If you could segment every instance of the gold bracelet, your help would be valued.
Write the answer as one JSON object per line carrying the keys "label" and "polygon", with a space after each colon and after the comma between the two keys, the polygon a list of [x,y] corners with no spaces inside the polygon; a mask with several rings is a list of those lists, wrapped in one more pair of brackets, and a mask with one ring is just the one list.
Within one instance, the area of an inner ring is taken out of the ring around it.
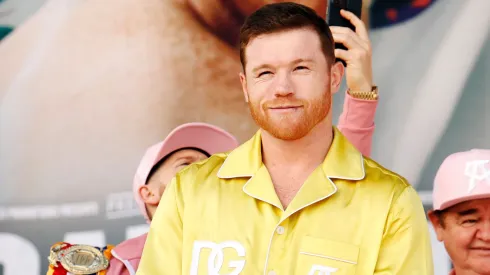
{"label": "gold bracelet", "polygon": [[349,89],[348,92],[348,94],[352,96],[353,98],[367,100],[377,100],[378,98],[378,88],[377,86],[373,86],[371,90],[372,91],[353,91]]}

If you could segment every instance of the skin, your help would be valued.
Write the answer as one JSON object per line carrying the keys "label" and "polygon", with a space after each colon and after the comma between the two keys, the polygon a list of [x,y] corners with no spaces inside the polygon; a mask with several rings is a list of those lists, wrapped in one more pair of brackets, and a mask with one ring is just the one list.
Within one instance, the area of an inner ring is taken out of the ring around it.
{"label": "skin", "polygon": [[[323,160],[330,146],[332,139],[331,102],[333,93],[337,92],[344,73],[344,67],[339,63],[329,62],[325,56],[318,35],[311,28],[305,28],[264,35],[251,39],[245,50],[246,61],[245,70],[240,76],[244,96],[255,122],[264,130],[262,136],[263,161],[269,172],[277,194],[284,208],[290,203],[306,179]],[[345,58],[347,65],[347,84],[351,87],[361,88],[372,86],[372,73],[370,63],[370,44],[364,24],[351,13],[343,12],[343,16],[350,20],[356,27],[357,34],[345,28],[331,28],[335,39],[342,39],[349,50],[336,50],[336,55]]]}
{"label": "skin", "polygon": [[[240,70],[239,59],[235,51],[205,29],[188,10],[169,1],[145,0],[103,1],[80,1],[63,11],[56,5],[47,5],[0,45],[0,91],[4,93],[0,108],[0,182],[8,184],[11,190],[5,196],[22,193],[29,199],[38,195],[32,192],[31,181],[47,193],[46,200],[51,201],[88,181],[99,187],[96,193],[107,193],[122,189],[120,183],[130,179],[134,164],[143,150],[179,125],[192,121],[203,121],[226,129],[242,141],[255,132],[256,127],[248,116],[237,81],[236,71]],[[82,190],[77,194],[82,197],[92,196],[92,190]],[[71,163],[75,154],[80,164],[76,169]],[[109,176],[111,184],[106,184]],[[123,171],[116,173],[106,171]]]}
{"label": "skin", "polygon": [[[184,3],[187,2],[191,9],[200,15],[201,20],[207,25],[210,30],[218,36],[224,41],[233,46],[237,44],[238,40],[239,29],[245,18],[263,5],[273,3],[284,2],[280,0],[225,0],[180,0]],[[321,17],[326,18],[326,12],[329,1],[325,0],[297,0],[292,2],[303,4],[315,10]],[[372,0],[363,0],[362,19],[367,27],[369,24],[369,9],[372,4]]]}
{"label": "skin", "polygon": [[[201,15],[201,20],[205,23],[209,30],[231,46],[234,47],[238,44],[239,30],[246,17],[261,7],[266,4],[278,2],[285,2],[280,0],[279,1],[249,0],[188,0],[187,2],[192,10]],[[326,0],[296,0],[295,2],[308,6],[324,17],[326,12],[327,2]]]}
{"label": "skin", "polygon": [[155,173],[151,176],[146,185],[140,187],[139,192],[141,197],[145,203],[150,218],[152,218],[160,201],[162,195],[167,185],[176,174],[181,170],[192,163],[206,159],[208,157],[201,152],[191,149],[185,149],[176,152],[169,156]]}
{"label": "skin", "polygon": [[447,209],[440,220],[432,211],[428,213],[431,222],[434,227],[438,240],[444,243],[446,249],[453,262],[454,270],[457,275],[490,275],[490,199],[478,199],[460,203]]}

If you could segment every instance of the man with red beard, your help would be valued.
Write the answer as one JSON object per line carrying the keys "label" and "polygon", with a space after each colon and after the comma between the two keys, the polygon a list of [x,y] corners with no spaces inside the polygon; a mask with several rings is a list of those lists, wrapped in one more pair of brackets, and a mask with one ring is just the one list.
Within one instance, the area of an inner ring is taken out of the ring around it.
{"label": "man with red beard", "polygon": [[[244,95],[254,120],[261,128],[253,138],[231,152],[214,155],[202,162],[190,165],[177,175],[168,186],[153,219],[138,270],[137,275],[216,274],[367,274],[433,274],[432,258],[427,224],[422,204],[415,191],[403,178],[365,157],[331,124],[331,97],[338,89],[344,73],[342,64],[334,61],[336,56],[345,60],[348,86],[364,90],[373,87],[370,62],[371,50],[366,29],[362,21],[351,13],[343,11],[342,15],[356,27],[356,33],[347,28],[329,27],[324,20],[308,7],[293,3],[278,3],[264,6],[247,18],[240,32],[240,54],[243,71],[240,75]],[[334,40],[342,42],[350,51],[334,50]]]}
{"label": "man with red beard", "polygon": [[[44,6],[0,43],[0,183],[0,203],[15,204],[25,200],[33,204],[53,203],[62,197],[69,201],[91,200],[98,195],[124,191],[124,183],[130,178],[142,151],[179,125],[193,121],[207,122],[227,130],[243,142],[257,130],[242,99],[240,83],[236,80],[240,65],[238,46],[239,29],[245,18],[269,0],[47,0]],[[348,86],[350,90],[345,96],[346,117],[354,117],[357,128],[364,128],[364,134],[372,130],[374,111],[363,111],[358,109],[376,109],[377,100],[363,101],[359,94],[367,92]],[[296,0],[313,8],[323,17],[326,13],[328,0]],[[56,232],[67,232],[74,228],[60,228]],[[90,186],[73,193],[78,186]],[[363,6],[368,8],[370,1],[363,1]],[[23,5],[28,5],[29,0],[22,0]]]}

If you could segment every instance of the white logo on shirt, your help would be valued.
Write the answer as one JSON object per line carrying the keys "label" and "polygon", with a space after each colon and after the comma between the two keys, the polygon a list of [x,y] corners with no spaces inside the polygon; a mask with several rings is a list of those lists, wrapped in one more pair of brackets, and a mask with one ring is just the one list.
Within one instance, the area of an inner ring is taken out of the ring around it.
{"label": "white logo on shirt", "polygon": [[328,266],[314,265],[313,265],[308,275],[331,275],[335,273],[338,269],[339,268],[333,268]]}
{"label": "white logo on shirt", "polygon": [[[210,241],[195,241],[193,246],[191,266],[190,275],[198,275],[200,255],[202,249],[205,248],[211,249],[211,252],[208,258],[208,262],[207,264],[208,268],[207,275],[220,275],[219,272],[223,265],[224,259],[224,254],[223,250],[226,248],[230,248],[234,249],[239,257],[245,257],[245,249],[239,242],[235,241],[226,241],[218,244]],[[244,268],[245,264],[245,260],[236,260],[228,262],[228,268],[233,268],[235,269],[230,273],[227,275],[237,275],[241,273]]]}
{"label": "white logo on shirt", "polygon": [[472,192],[476,185],[484,180],[486,180],[488,185],[490,185],[490,169],[484,166],[490,162],[490,160],[474,160],[476,161],[471,161],[466,163],[465,171],[465,175],[469,177],[470,178],[468,190],[468,193]]}

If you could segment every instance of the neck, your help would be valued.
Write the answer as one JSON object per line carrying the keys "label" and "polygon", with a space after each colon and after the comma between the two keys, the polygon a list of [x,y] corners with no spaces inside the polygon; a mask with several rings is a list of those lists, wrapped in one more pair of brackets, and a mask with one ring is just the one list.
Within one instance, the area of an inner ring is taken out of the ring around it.
{"label": "neck", "polygon": [[150,204],[146,204],[146,207],[148,215],[150,219],[151,220],[152,220],[158,206],[158,205],[155,206]]}
{"label": "neck", "polygon": [[323,162],[332,142],[333,136],[333,132],[332,125],[329,119],[326,120],[318,124],[304,137],[300,139],[292,141],[281,140],[274,137],[262,130],[262,158],[265,165],[269,168],[280,166],[284,167],[299,166],[304,168],[309,167],[316,167]]}
{"label": "neck", "polygon": [[228,0],[180,0],[185,2],[194,13],[194,16],[200,20],[207,30],[213,33],[226,43],[233,47],[238,46],[239,34],[239,30],[245,19],[245,17],[234,4],[234,1]]}

